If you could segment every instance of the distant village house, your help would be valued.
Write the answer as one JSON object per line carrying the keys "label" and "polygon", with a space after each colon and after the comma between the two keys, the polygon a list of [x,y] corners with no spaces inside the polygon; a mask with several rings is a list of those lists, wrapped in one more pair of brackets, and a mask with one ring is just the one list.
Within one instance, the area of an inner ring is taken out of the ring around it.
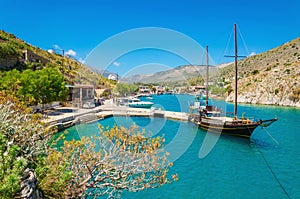
{"label": "distant village house", "polygon": [[204,91],[206,87],[204,86],[199,86],[201,85],[197,86],[190,86],[189,89],[190,92],[199,92]]}
{"label": "distant village house", "polygon": [[151,92],[150,88],[147,86],[139,86],[139,93],[144,94],[150,94]]}
{"label": "distant village house", "polygon": [[156,93],[157,95],[164,94],[166,92],[166,88],[163,86],[157,86],[155,87]]}

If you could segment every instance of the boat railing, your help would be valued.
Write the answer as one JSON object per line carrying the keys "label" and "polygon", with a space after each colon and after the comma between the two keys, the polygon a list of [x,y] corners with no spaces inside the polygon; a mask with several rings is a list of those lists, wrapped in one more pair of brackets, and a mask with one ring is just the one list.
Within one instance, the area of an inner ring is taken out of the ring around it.
{"label": "boat railing", "polygon": [[268,127],[269,126],[274,122],[278,120],[278,118],[274,118],[272,119],[264,120],[260,120],[260,125],[263,127]]}

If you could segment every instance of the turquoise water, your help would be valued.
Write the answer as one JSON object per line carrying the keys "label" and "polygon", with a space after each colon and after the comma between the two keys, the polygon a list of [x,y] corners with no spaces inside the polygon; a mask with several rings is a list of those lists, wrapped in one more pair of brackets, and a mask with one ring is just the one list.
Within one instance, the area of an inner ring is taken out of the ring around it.
{"label": "turquoise water", "polygon": [[[179,177],[179,181],[156,189],[150,189],[135,193],[124,193],[121,198],[141,198],[145,199],[162,198],[178,199],[185,198],[281,198],[300,198],[300,109],[268,106],[239,105],[239,113],[247,112],[247,116],[252,115],[256,118],[266,119],[274,117],[278,117],[280,119],[265,130],[259,127],[254,132],[250,140],[248,139],[226,136],[221,136],[212,150],[207,156],[202,159],[199,158],[199,151],[207,133],[195,127],[192,123],[169,120],[165,120],[161,118],[126,117],[112,117],[99,121],[102,125],[107,126],[120,125],[129,126],[134,122],[140,127],[152,132],[153,135],[165,135],[167,148],[173,156],[175,156],[174,166],[170,169],[170,173],[177,173]],[[192,97],[187,95],[171,96],[164,95],[162,96],[154,96],[154,100],[155,106],[166,110],[183,111],[188,111],[187,108],[188,101],[192,101]],[[80,125],[69,129],[70,133],[67,139],[78,138],[83,135],[91,135],[97,132],[97,123],[86,125]],[[214,103],[224,107],[229,112],[233,110],[233,106],[222,101],[214,101]]]}

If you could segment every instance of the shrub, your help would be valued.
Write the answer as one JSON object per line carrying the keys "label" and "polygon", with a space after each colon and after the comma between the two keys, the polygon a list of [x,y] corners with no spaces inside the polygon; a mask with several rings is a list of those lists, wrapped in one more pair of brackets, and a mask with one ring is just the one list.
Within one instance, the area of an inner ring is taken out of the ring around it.
{"label": "shrub", "polygon": [[45,145],[47,141],[46,132],[44,126],[39,123],[35,117],[27,114],[29,110],[22,106],[13,98],[9,98],[7,99],[0,97],[0,168],[0,195],[4,198],[13,198],[20,189],[20,184],[23,172],[26,167],[34,167],[36,158],[40,154],[45,153]]}
{"label": "shrub", "polygon": [[223,95],[225,92],[225,88],[221,87],[217,87],[215,86],[211,88],[211,93],[214,94],[219,95]]}
{"label": "shrub", "polygon": [[102,94],[102,97],[107,98],[109,95],[108,91],[104,91]]}
{"label": "shrub", "polygon": [[300,100],[300,86],[299,86],[295,88],[292,94],[289,95],[289,99],[294,102],[296,102]]}
{"label": "shrub", "polygon": [[300,96],[294,93],[293,93],[289,95],[289,99],[294,102],[296,102],[300,100]]}
{"label": "shrub", "polygon": [[139,132],[135,126],[128,129],[116,126],[109,130],[99,129],[99,136],[88,138],[83,137],[79,140],[64,141],[63,146],[58,147],[58,141],[64,138],[64,133],[52,138],[53,131],[44,127],[33,115],[27,114],[29,110],[13,102],[14,98],[8,99],[0,98],[0,196],[4,198],[13,198],[19,190],[23,172],[25,168],[34,168],[37,174],[39,188],[43,190],[45,198],[79,198],[87,196],[95,196],[106,195],[111,198],[118,197],[121,191],[125,190],[134,192],[149,188],[155,188],[174,181],[178,179],[176,174],[171,176],[167,175],[168,171],[172,164],[167,161],[167,157],[168,153],[164,153],[162,149],[164,142],[164,137],[147,137],[145,131]]}
{"label": "shrub", "polygon": [[250,73],[253,75],[255,75],[259,73],[259,71],[257,70],[255,70]]}
{"label": "shrub", "polygon": [[230,85],[226,87],[225,90],[228,94],[229,95],[232,91],[233,93],[233,89],[231,85]]}
{"label": "shrub", "polygon": [[5,58],[13,56],[17,56],[17,57],[21,55],[21,53],[12,45],[8,43],[4,42],[0,42],[0,58]]}
{"label": "shrub", "polygon": [[267,67],[265,71],[270,71],[271,69],[271,67]]}

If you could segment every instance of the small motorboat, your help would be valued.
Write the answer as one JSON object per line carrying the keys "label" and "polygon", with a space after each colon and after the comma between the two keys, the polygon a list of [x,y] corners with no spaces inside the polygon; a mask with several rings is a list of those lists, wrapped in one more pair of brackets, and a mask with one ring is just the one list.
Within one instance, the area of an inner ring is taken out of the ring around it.
{"label": "small motorboat", "polygon": [[141,101],[140,99],[136,98],[130,98],[128,101],[128,105],[129,107],[138,108],[149,108],[154,105],[154,103],[146,101]]}

